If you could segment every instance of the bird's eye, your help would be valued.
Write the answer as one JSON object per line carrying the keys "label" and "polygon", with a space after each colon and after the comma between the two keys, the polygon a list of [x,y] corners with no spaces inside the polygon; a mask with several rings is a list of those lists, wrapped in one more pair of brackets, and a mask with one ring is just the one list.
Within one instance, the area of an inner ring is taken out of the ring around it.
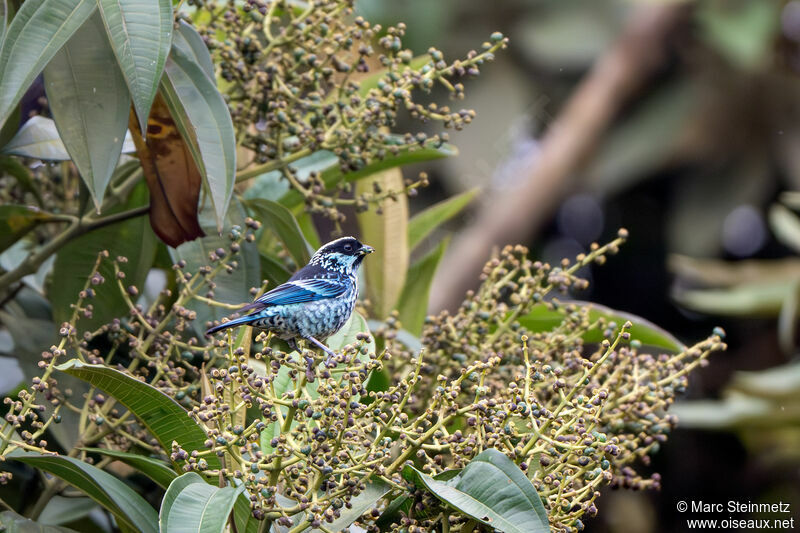
{"label": "bird's eye", "polygon": [[348,252],[352,251],[352,245],[348,244],[345,244],[344,246],[344,250]]}

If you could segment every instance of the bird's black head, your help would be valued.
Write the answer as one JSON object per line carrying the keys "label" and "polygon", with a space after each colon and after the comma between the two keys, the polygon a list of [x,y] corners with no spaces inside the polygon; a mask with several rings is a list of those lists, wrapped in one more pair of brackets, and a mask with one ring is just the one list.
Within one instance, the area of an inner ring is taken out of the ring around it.
{"label": "bird's black head", "polygon": [[311,264],[316,264],[330,270],[337,270],[348,274],[356,270],[366,255],[374,251],[373,247],[363,244],[353,237],[343,237],[323,245],[314,255],[311,260]]}

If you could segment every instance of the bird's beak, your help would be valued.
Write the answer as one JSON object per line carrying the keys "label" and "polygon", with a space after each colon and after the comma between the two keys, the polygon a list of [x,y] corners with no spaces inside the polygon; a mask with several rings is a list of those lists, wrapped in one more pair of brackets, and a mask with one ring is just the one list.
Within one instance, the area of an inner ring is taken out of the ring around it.
{"label": "bird's beak", "polygon": [[362,256],[364,256],[368,254],[372,253],[376,250],[372,247],[367,245],[364,245],[359,251]]}

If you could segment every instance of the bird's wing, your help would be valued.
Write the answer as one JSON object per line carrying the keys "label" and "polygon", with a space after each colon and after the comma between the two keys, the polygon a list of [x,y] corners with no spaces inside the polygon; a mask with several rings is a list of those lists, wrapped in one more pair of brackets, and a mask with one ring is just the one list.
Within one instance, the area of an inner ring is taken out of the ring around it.
{"label": "bird's wing", "polygon": [[325,299],[337,297],[344,293],[346,289],[346,285],[340,281],[335,279],[304,279],[290,281],[279,286],[260,297],[253,303],[265,306],[280,305],[310,302]]}

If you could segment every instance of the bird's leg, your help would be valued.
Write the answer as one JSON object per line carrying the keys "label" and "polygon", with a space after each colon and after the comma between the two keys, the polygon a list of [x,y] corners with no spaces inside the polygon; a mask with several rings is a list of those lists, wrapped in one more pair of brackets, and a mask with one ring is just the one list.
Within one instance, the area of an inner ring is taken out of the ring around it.
{"label": "bird's leg", "polygon": [[307,355],[303,355],[303,351],[298,346],[297,342],[294,338],[286,339],[286,341],[292,351],[297,351],[303,358],[307,362],[306,374],[306,378],[309,383],[314,383],[316,376],[314,372],[314,362],[313,358]]}
{"label": "bird's leg", "polygon": [[321,342],[313,337],[309,336],[305,338],[310,341],[328,354],[328,358],[326,359],[325,364],[328,367],[330,367],[331,361],[336,357],[336,353],[326,346]]}
{"label": "bird's leg", "polygon": [[291,339],[286,340],[287,344],[289,345],[290,351],[296,351],[300,354],[300,351],[294,338],[289,338]]}

